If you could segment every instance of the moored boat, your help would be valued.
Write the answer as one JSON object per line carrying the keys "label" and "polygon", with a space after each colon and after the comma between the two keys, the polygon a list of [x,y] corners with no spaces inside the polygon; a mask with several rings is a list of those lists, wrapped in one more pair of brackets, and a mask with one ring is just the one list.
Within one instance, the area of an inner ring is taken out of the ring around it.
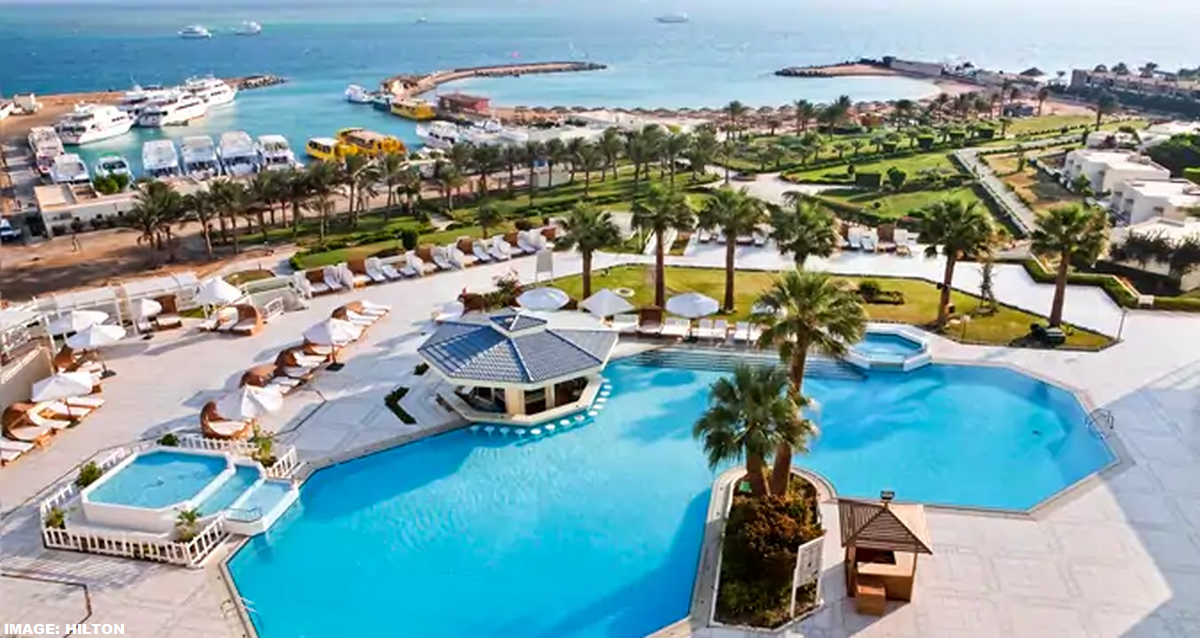
{"label": "moored boat", "polygon": [[342,145],[335,138],[320,137],[308,139],[305,147],[305,151],[308,156],[321,161],[327,161],[336,162],[341,161],[343,155],[338,148]]}
{"label": "moored boat", "polygon": [[76,154],[61,154],[54,158],[49,169],[49,176],[52,182],[58,184],[90,184],[90,176],[87,168],[80,156]]}
{"label": "moored boat", "polygon": [[359,85],[352,84],[347,87],[344,92],[344,99],[348,102],[356,104],[368,104],[372,102],[372,95],[367,89]]}
{"label": "moored boat", "polygon": [[390,112],[392,104],[392,95],[385,92],[380,92],[372,95],[372,107],[376,110],[387,112]]}
{"label": "moored boat", "polygon": [[299,167],[300,165],[296,158],[287,141],[282,135],[263,135],[258,137],[257,144],[262,168],[271,171],[281,171]]}
{"label": "moored boat", "polygon": [[391,107],[391,113],[404,118],[417,121],[422,121],[433,120],[436,116],[436,112],[432,104],[424,100],[416,99],[407,99],[405,100],[392,100]]}
{"label": "moored boat", "polygon": [[257,173],[261,166],[258,150],[249,134],[243,131],[232,131],[221,134],[218,149],[218,154],[223,171],[226,175],[235,176],[243,176]]}
{"label": "moored boat", "polygon": [[189,25],[178,32],[180,37],[186,39],[207,39],[212,37],[212,33],[204,27],[199,25]]}
{"label": "moored boat", "polygon": [[229,104],[233,102],[237,94],[237,90],[225,82],[212,76],[196,77],[187,79],[182,89],[203,101],[208,108]]}
{"label": "moored boat", "polygon": [[150,128],[177,125],[184,125],[205,115],[208,107],[203,100],[190,93],[182,91],[170,93],[166,96],[151,103],[142,111],[137,120],[137,125]]}
{"label": "moored boat", "polygon": [[145,142],[142,148],[142,155],[143,175],[148,178],[161,179],[180,176],[179,163],[179,155],[173,142],[168,139],[158,139]]}
{"label": "moored boat", "polygon": [[463,140],[458,126],[448,121],[435,120],[427,125],[417,125],[416,134],[426,147],[437,149],[446,149]]}
{"label": "moored boat", "polygon": [[117,154],[107,154],[99,158],[94,166],[93,173],[96,178],[113,177],[120,175],[124,175],[132,182],[132,170],[129,163],[124,156]]}
{"label": "moored boat", "polygon": [[213,139],[207,135],[184,137],[180,142],[180,154],[182,158],[182,174],[202,181],[222,174]]}
{"label": "moored boat", "polygon": [[111,105],[80,104],[76,106],[73,111],[60,118],[55,125],[55,129],[63,143],[69,145],[82,145],[127,134],[134,124],[134,116]]}
{"label": "moored boat", "polygon": [[353,147],[357,153],[362,153],[370,157],[376,157],[391,153],[407,154],[407,149],[403,142],[397,138],[356,127],[339,130],[336,137],[341,144]]}

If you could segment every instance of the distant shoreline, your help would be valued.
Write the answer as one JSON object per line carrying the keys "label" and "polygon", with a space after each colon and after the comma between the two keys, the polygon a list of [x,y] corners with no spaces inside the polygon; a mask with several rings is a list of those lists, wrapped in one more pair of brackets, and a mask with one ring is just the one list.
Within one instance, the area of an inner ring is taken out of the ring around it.
{"label": "distant shoreline", "polygon": [[789,67],[778,71],[774,74],[783,77],[806,79],[841,78],[856,77],[899,77],[932,83],[936,89],[924,97],[933,97],[940,93],[955,95],[977,91],[983,87],[962,80],[899,70],[879,65],[856,62],[847,62],[835,64],[800,67]]}

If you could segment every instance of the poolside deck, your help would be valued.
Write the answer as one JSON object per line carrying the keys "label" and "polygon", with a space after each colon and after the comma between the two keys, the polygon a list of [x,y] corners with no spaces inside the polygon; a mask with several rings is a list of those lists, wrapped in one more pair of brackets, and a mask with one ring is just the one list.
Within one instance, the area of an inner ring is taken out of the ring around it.
{"label": "poolside deck", "polygon": [[[934,359],[1000,363],[1035,371],[1038,376],[1084,390],[1096,405],[1110,409],[1116,417],[1116,435],[1128,450],[1133,463],[1034,516],[1004,516],[931,508],[927,515],[936,550],[919,574],[915,601],[880,618],[860,617],[837,592],[836,577],[826,578],[826,608],[799,627],[796,637],[909,636],[916,638],[1011,636],[1148,637],[1200,635],[1200,429],[1195,425],[1200,399],[1200,316],[1131,310],[1125,321],[1123,342],[1098,354],[965,346],[931,336]],[[187,331],[116,347],[107,359],[118,375],[106,385],[107,406],[82,426],[64,433],[49,447],[0,470],[1,591],[6,598],[0,622],[45,622],[47,594],[39,587],[13,586],[11,573],[86,585],[94,613],[87,622],[125,622],[127,634],[166,638],[231,637],[244,634],[235,606],[215,564],[200,571],[42,549],[28,499],[99,450],[196,422],[201,405],[235,383],[242,372],[298,340],[302,331],[348,299],[359,297],[393,305],[393,312],[362,342],[345,351],[343,371],[321,374],[309,390],[297,392],[266,422],[313,467],[456,425],[452,416],[428,399],[432,376],[415,377],[416,347],[429,327],[429,312],[465,288],[484,289],[495,276],[514,268],[524,280],[533,278],[534,260],[522,260],[365,289],[361,292],[314,299],[309,310],[283,315],[256,338],[241,340]],[[848,253],[809,265],[839,272],[941,278],[941,260]],[[1098,289],[1070,289],[1066,319],[1114,334],[1123,314]],[[1033,283],[1019,266],[997,266],[996,291],[1001,301],[1040,311],[1048,308],[1053,288]],[[777,270],[789,266],[787,259],[767,249],[739,249],[739,265],[748,269]],[[419,421],[405,426],[383,406],[383,395],[400,385],[414,386],[404,405]],[[671,264],[719,267],[724,250],[711,248],[667,260]],[[969,291],[978,287],[977,266],[961,264],[955,284]],[[568,275],[580,270],[576,255],[556,254],[555,274]],[[597,257],[597,268],[649,258],[605,255]]]}

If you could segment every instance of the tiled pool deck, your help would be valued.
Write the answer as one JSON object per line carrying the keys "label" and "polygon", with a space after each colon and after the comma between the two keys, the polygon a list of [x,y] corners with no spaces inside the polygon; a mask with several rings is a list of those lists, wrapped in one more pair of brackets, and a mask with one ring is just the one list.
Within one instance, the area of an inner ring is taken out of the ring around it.
{"label": "tiled pool deck", "polygon": [[[1031,517],[934,510],[928,514],[936,554],[922,560],[915,600],[880,619],[858,616],[840,594],[840,567],[826,567],[826,607],[792,634],[806,637],[883,636],[934,638],[1009,636],[1181,638],[1200,635],[1200,353],[1200,317],[1166,313],[1130,312],[1124,323],[1124,342],[1097,354],[963,346],[940,338],[930,338],[935,359],[1013,365],[1069,387],[1083,389],[1092,403],[1114,412],[1117,436],[1133,462]],[[93,611],[88,623],[125,623],[127,635],[166,638],[234,637],[245,633],[216,561],[199,571],[41,548],[32,501],[40,491],[99,450],[185,425],[195,426],[201,405],[234,384],[244,370],[298,340],[301,332],[351,296],[314,299],[311,310],[283,315],[256,338],[238,339],[187,332],[115,348],[108,363],[119,375],[106,384],[107,405],[81,427],[64,433],[49,447],[0,470],[0,623],[78,622],[78,602],[49,605],[54,586],[13,578],[17,575],[84,585]],[[321,374],[309,389],[290,396],[283,411],[266,421],[313,466],[445,427],[449,413],[414,394],[405,403],[419,425],[402,425],[383,405],[383,396],[396,386],[433,383],[432,376],[412,377],[416,350],[431,311],[464,288],[486,289],[494,276],[514,268],[525,279],[533,279],[533,259],[370,288],[360,296],[394,306],[391,315],[345,355],[343,371]],[[940,277],[939,260],[848,254],[817,266],[844,273]],[[1099,290],[1072,288],[1067,294],[1067,320],[1115,334],[1122,314]],[[996,292],[1001,301],[1045,312],[1053,289],[1033,283],[1019,266],[997,266]],[[744,249],[738,267],[769,270],[786,267],[787,261],[769,250]],[[717,267],[724,257],[720,249],[703,248],[672,263]],[[978,287],[978,266],[960,265],[956,284],[969,292]],[[577,273],[579,261],[574,255],[556,255],[556,275]],[[841,549],[829,542],[826,565],[836,565]],[[599,267],[640,258],[601,256]]]}

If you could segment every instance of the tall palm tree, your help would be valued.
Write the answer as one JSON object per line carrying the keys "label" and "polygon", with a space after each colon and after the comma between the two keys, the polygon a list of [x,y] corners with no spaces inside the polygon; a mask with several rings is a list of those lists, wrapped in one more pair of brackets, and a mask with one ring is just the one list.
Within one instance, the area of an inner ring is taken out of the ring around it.
{"label": "tall palm tree", "polygon": [[792,255],[796,267],[802,269],[806,260],[810,255],[824,257],[832,255],[839,242],[838,221],[832,214],[815,202],[795,192],[784,193],[785,205],[774,209],[771,214],[771,238],[776,244],[780,252]]}
{"label": "tall palm tree", "polygon": [[728,187],[724,187],[715,191],[712,197],[706,201],[698,216],[698,224],[701,228],[722,231],[726,236],[724,310],[732,313],[735,303],[735,254],[737,246],[737,237],[754,233],[766,219],[763,202],[750,196],[745,188],[736,191]]}
{"label": "tall palm tree", "polygon": [[459,142],[452,145],[447,151],[444,159],[461,175],[469,175],[472,168],[472,162],[474,150],[474,146],[467,142]]}
{"label": "tall palm tree", "polygon": [[547,187],[552,189],[554,168],[556,165],[560,167],[569,160],[569,152],[564,142],[558,138],[552,138],[546,144],[546,156],[548,172],[548,178]]}
{"label": "tall palm tree", "polygon": [[207,259],[212,260],[214,256],[211,233],[210,223],[215,214],[212,197],[207,190],[197,190],[183,197],[182,206],[184,212],[183,221],[196,221],[201,226],[201,234],[205,247]]}
{"label": "tall palm tree", "polygon": [[590,177],[593,171],[602,166],[602,157],[601,150],[597,144],[587,143],[580,145],[572,162],[573,165],[584,172],[585,176],[584,193],[584,197],[587,198],[590,190]]}
{"label": "tall palm tree", "polygon": [[489,176],[497,172],[505,166],[502,149],[498,146],[487,143],[474,148],[472,160],[479,178],[479,192],[482,197],[488,192]]}
{"label": "tall palm tree", "polygon": [[277,199],[277,194],[279,190],[279,182],[277,178],[277,174],[271,171],[263,170],[255,174],[247,185],[248,196],[254,203],[253,209],[265,244],[270,240],[267,231],[266,214],[270,213],[274,217],[274,204]]}
{"label": "tall palm tree", "polygon": [[632,186],[633,190],[632,198],[635,202],[638,197],[642,167],[650,161],[651,151],[650,143],[644,131],[632,131],[627,135],[624,153],[634,168]]}
{"label": "tall palm tree", "polygon": [[230,223],[230,232],[235,254],[240,254],[240,237],[238,229],[238,220],[252,210],[252,202],[250,193],[244,184],[224,178],[210,181],[209,189],[217,209],[222,217],[226,218]]}
{"label": "tall palm tree", "polygon": [[544,160],[546,155],[546,148],[544,143],[534,140],[530,140],[525,143],[524,148],[524,155],[528,170],[528,196],[530,205],[532,205],[534,196],[536,189],[536,178],[535,171],[537,164]]}
{"label": "tall palm tree", "polygon": [[360,214],[367,210],[371,199],[379,194],[378,189],[383,181],[383,175],[377,160],[369,163],[356,175],[354,186],[356,193],[355,212],[351,218],[351,226],[357,228]]}
{"label": "tall palm tree", "polygon": [[576,163],[580,150],[590,142],[581,137],[575,137],[568,141],[565,146],[567,152],[565,161],[569,165],[570,181],[574,183],[576,173],[579,168]]}
{"label": "tall palm tree", "polygon": [[352,220],[352,225],[356,225],[357,215],[358,188],[362,181],[361,176],[372,163],[372,159],[362,153],[345,156],[338,178],[339,185],[347,188],[348,212]]}
{"label": "tall palm tree", "polygon": [[661,308],[665,303],[665,251],[664,237],[669,230],[689,230],[693,224],[693,214],[683,193],[672,188],[661,184],[652,184],[644,198],[633,204],[632,225],[641,231],[654,233],[656,242],[655,261],[655,305]]}
{"label": "tall palm tree", "polygon": [[995,240],[995,231],[988,213],[977,206],[977,202],[965,204],[960,200],[949,199],[936,202],[926,208],[920,222],[920,239],[927,244],[926,255],[934,257],[940,252],[946,258],[937,321],[938,329],[944,328],[948,317],[955,267],[959,260],[965,257],[980,255],[989,252]]}
{"label": "tall palm tree", "polygon": [[498,226],[504,222],[504,215],[503,211],[496,203],[489,200],[484,200],[478,207],[475,216],[475,220],[481,229],[481,236],[485,238],[490,237],[489,229]]}
{"label": "tall palm tree", "polygon": [[1041,117],[1044,103],[1050,97],[1050,91],[1048,87],[1044,86],[1037,91],[1037,102],[1038,106],[1037,111],[1037,116]]}
{"label": "tall palm tree", "polygon": [[453,211],[454,207],[454,193],[465,183],[465,179],[460,171],[454,165],[444,162],[440,162],[435,171],[435,180],[438,184],[444,198],[447,211]]}
{"label": "tall palm tree", "polygon": [[807,100],[799,99],[793,103],[795,118],[795,132],[797,135],[808,130],[809,123],[817,116],[817,107]]}
{"label": "tall palm tree", "polygon": [[290,168],[282,174],[281,194],[282,200],[290,207],[292,235],[293,239],[298,235],[301,218],[301,209],[310,195],[310,185],[309,176],[313,170],[311,163],[309,168],[304,170],[296,168]]}
{"label": "tall palm tree", "polygon": [[663,127],[656,124],[650,124],[642,128],[642,137],[645,147],[646,178],[650,179],[650,164],[661,161],[664,155],[668,134],[667,130]]}
{"label": "tall palm tree", "polygon": [[715,470],[720,464],[744,459],[753,496],[785,493],[768,487],[765,476],[766,458],[784,443],[794,450],[806,450],[807,439],[817,432],[812,423],[802,418],[799,407],[786,390],[790,383],[786,371],[779,367],[738,364],[731,375],[717,380],[710,388],[709,407],[693,427],[693,437],[702,441],[710,467]]}
{"label": "tall palm tree", "polygon": [[608,169],[612,169],[614,175],[616,174],[617,166],[617,162],[624,150],[626,141],[617,128],[613,127],[605,129],[598,143],[601,153],[605,159],[605,163],[601,170],[601,182],[605,181]]}
{"label": "tall palm tree", "polygon": [[715,130],[710,126],[702,126],[697,129],[695,133],[687,155],[693,176],[697,176],[703,173],[706,169],[715,159],[718,153],[720,143],[717,138]]}
{"label": "tall palm tree", "polygon": [[1054,295],[1049,320],[1050,327],[1061,325],[1066,286],[1071,265],[1077,263],[1093,263],[1102,253],[1108,240],[1108,220],[1104,210],[1090,209],[1077,205],[1054,207],[1038,217],[1032,236],[1032,250],[1038,255],[1056,257],[1059,261]]}
{"label": "tall palm tree", "polygon": [[667,168],[669,173],[669,180],[672,185],[675,183],[676,167],[676,161],[686,154],[692,142],[692,136],[685,133],[670,134],[664,141],[663,148],[663,161],[667,164]]}
{"label": "tall palm tree", "polygon": [[[802,383],[808,355],[812,350],[834,358],[843,358],[851,345],[861,340],[865,331],[866,315],[858,295],[840,282],[831,278],[827,273],[793,270],[776,279],[759,300],[760,312],[753,314],[752,320],[763,327],[759,347],[776,349],[789,371],[790,386],[789,393],[794,403],[803,404]],[[793,447],[790,441],[781,441],[776,448],[771,482],[772,492],[781,493],[787,487],[790,476]]]}
{"label": "tall palm tree", "polygon": [[1115,112],[1119,105],[1117,98],[1111,93],[1107,91],[1103,91],[1096,97],[1096,103],[1093,108],[1094,108],[1096,115],[1095,127],[1098,131],[1102,122],[1103,116]]}
{"label": "tall palm tree", "polygon": [[728,103],[723,109],[728,119],[730,134],[733,137],[737,137],[739,123],[749,111],[749,107],[739,101],[735,100]]}
{"label": "tall palm tree", "polygon": [[[157,252],[164,247],[163,234],[164,225],[167,229],[182,208],[182,201],[178,193],[170,184],[156,180],[141,183],[135,196],[133,208],[121,218],[123,223],[139,231],[138,244],[144,244],[150,247],[153,255],[157,258]],[[170,249],[170,240],[165,243]]]}
{"label": "tall palm tree", "polygon": [[508,174],[508,192],[511,197],[513,192],[515,180],[515,173],[517,168],[525,166],[526,160],[523,146],[510,145],[504,147],[502,153],[502,159],[503,165]]}
{"label": "tall palm tree", "polygon": [[609,212],[603,211],[589,204],[581,202],[575,205],[565,218],[558,221],[565,233],[556,240],[556,245],[568,249],[574,248],[580,252],[582,263],[583,298],[591,297],[592,291],[592,267],[594,252],[616,244],[621,240],[621,233]]}
{"label": "tall palm tree", "polygon": [[403,183],[404,173],[408,168],[407,160],[403,154],[397,153],[387,153],[380,158],[378,168],[386,193],[386,201],[384,211],[384,221],[388,220],[391,211],[397,202],[397,192]]}
{"label": "tall palm tree", "polygon": [[339,181],[341,170],[337,164],[330,162],[312,162],[306,167],[304,176],[305,188],[304,206],[318,214],[319,220],[319,242],[324,242],[326,237],[329,216],[333,213],[334,208],[333,197],[339,190]]}
{"label": "tall palm tree", "polygon": [[400,189],[405,195],[405,209],[407,214],[412,215],[416,212],[416,204],[420,203],[424,183],[424,179],[419,169],[415,167],[410,166],[402,173]]}

